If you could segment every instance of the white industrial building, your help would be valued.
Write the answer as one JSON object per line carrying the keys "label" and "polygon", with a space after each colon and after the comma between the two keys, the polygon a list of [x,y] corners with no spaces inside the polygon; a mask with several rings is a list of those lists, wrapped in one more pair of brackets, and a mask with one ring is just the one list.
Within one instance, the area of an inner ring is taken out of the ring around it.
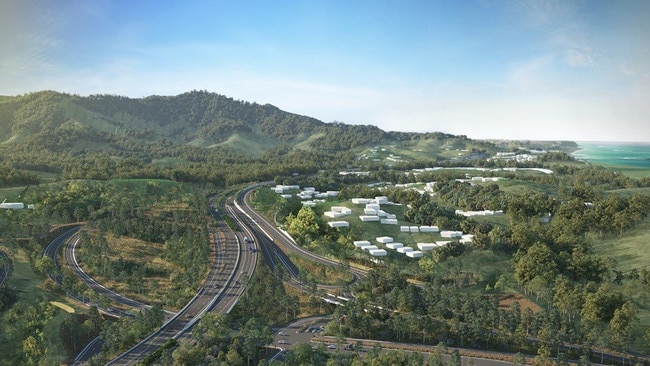
{"label": "white industrial building", "polygon": [[356,246],[354,247],[360,248],[364,246],[368,246],[372,244],[368,241],[355,241],[352,243]]}
{"label": "white industrial building", "polygon": [[352,210],[346,207],[342,206],[332,206],[330,210],[330,211],[323,212],[325,216],[331,218],[337,218],[349,215],[352,213]]}
{"label": "white industrial building", "polygon": [[387,243],[386,246],[387,248],[395,250],[404,246],[402,243],[394,242],[390,243]]}
{"label": "white industrial building", "polygon": [[376,211],[380,210],[380,205],[375,203],[367,203],[365,207],[367,209],[371,209]]}
{"label": "white industrial building", "polygon": [[339,212],[345,214],[351,214],[352,212],[353,211],[349,208],[344,206],[333,206],[329,209],[334,212]]}
{"label": "white industrial building", "polygon": [[349,222],[345,221],[331,221],[333,222],[328,222],[328,225],[333,228],[348,227],[349,227]]}
{"label": "white industrial building", "polygon": [[417,243],[417,247],[422,251],[430,251],[437,247],[437,244],[435,243]]}
{"label": "white industrial building", "polygon": [[419,258],[423,256],[423,252],[421,251],[410,251],[405,253],[406,255],[407,256],[411,258]]}
{"label": "white industrial building", "polygon": [[4,203],[0,203],[0,209],[24,209],[24,204],[22,203],[12,203],[2,202]]}
{"label": "white industrial building", "polygon": [[462,231],[456,231],[442,230],[444,231],[440,231],[440,236],[447,238],[458,238],[462,237],[463,233]]}
{"label": "white industrial building", "polygon": [[396,225],[398,224],[398,220],[396,219],[391,219],[385,218],[387,219],[381,219],[380,222],[382,224]]}
{"label": "white industrial building", "polygon": [[438,226],[420,226],[420,232],[439,232],[439,230]]}
{"label": "white industrial building", "polygon": [[298,185],[277,185],[274,189],[275,193],[281,194],[288,190],[296,190],[300,189],[300,186]]}
{"label": "white industrial building", "polygon": [[375,256],[386,256],[387,254],[386,250],[382,249],[372,249],[374,250],[369,250],[370,255]]}
{"label": "white industrial building", "polygon": [[385,196],[376,196],[375,199],[374,199],[377,204],[387,204],[388,202],[388,198]]}
{"label": "white industrial building", "polygon": [[340,212],[330,211],[326,211],[325,213],[324,211],[324,216],[328,217],[329,218],[338,218],[343,217],[348,215],[345,214]]}
{"label": "white industrial building", "polygon": [[382,237],[377,237],[376,240],[378,242],[384,244],[393,242],[393,238],[391,237],[386,236]]}
{"label": "white industrial building", "polygon": [[403,246],[396,249],[398,253],[405,253],[413,251],[413,248],[407,246]]}
{"label": "white industrial building", "polygon": [[457,210],[454,212],[458,215],[462,215],[467,217],[480,216],[486,216],[503,215],[503,211],[501,210],[494,211],[494,210],[471,211],[470,211]]}
{"label": "white industrial building", "polygon": [[364,222],[379,221],[381,221],[380,220],[379,216],[365,215],[361,215],[363,216],[359,216],[359,219]]}

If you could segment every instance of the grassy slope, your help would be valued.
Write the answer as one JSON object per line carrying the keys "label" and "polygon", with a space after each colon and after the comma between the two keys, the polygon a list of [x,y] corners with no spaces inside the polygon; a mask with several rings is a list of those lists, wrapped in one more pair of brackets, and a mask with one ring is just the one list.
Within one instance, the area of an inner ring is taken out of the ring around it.
{"label": "grassy slope", "polygon": [[252,156],[261,156],[264,152],[266,150],[276,147],[280,144],[276,141],[268,137],[253,133],[247,133],[239,132],[231,135],[227,140],[215,145],[225,146],[239,153]]}
{"label": "grassy slope", "polygon": [[[13,262],[13,270],[8,280],[8,286],[12,287],[18,290],[18,302],[37,306],[39,302],[46,301],[55,300],[76,308],[76,304],[69,302],[67,298],[62,298],[40,288],[43,280],[34,273],[32,269],[26,254],[22,249],[18,249],[12,256]],[[44,328],[45,345],[47,349],[46,358],[56,364],[60,361],[68,357],[59,336],[59,326],[65,317],[65,312],[59,309],[55,309],[53,318],[49,319]],[[5,354],[10,354],[10,350],[21,346],[18,344],[12,342],[8,343],[0,343],[0,355]],[[2,313],[0,315],[0,323],[4,322]],[[6,247],[1,249],[11,253]],[[0,326],[0,332],[4,329]]]}
{"label": "grassy slope", "polygon": [[646,218],[642,223],[624,233],[623,237],[619,239],[615,236],[607,237],[603,240],[594,235],[592,237],[596,252],[606,257],[615,259],[618,265],[618,269],[624,272],[628,272],[634,268],[648,267],[650,264],[650,248],[646,243],[650,242],[650,219]]}
{"label": "grassy slope", "polygon": [[111,260],[116,261],[120,258],[124,258],[140,265],[146,265],[154,274],[150,276],[144,277],[141,283],[142,289],[142,293],[135,292],[125,283],[117,282],[113,279],[100,276],[94,273],[82,263],[81,264],[85,271],[89,273],[95,280],[114,291],[125,296],[139,300],[149,304],[162,303],[162,299],[166,294],[166,290],[172,286],[171,282],[172,274],[181,270],[171,263],[160,258],[160,254],[164,252],[164,244],[152,243],[132,238],[122,237],[117,238],[109,235],[107,239],[112,252]]}
{"label": "grassy slope", "polygon": [[599,163],[597,164],[593,163],[591,164],[602,166],[608,169],[622,173],[631,177],[638,178],[650,177],[650,169],[639,167],[635,167],[624,165],[620,165],[604,163]]}
{"label": "grassy slope", "polygon": [[[639,269],[643,267],[649,270],[650,260],[650,248],[647,244],[650,240],[650,219],[646,217],[646,220],[638,225],[634,228],[625,232],[622,238],[613,237],[609,237],[602,240],[594,235],[592,237],[596,253],[601,255],[606,258],[612,258],[616,261],[618,270],[626,273],[635,268]],[[633,333],[631,349],[642,350],[646,353],[650,352],[650,347],[643,340],[643,332],[650,327],[650,295],[647,289],[629,287],[623,290],[633,298],[638,310],[637,318],[639,322],[640,327],[636,327]]]}
{"label": "grassy slope", "polygon": [[[245,133],[239,132],[230,136],[226,141],[213,145],[207,146],[224,146],[229,148],[238,153],[258,157],[263,155],[265,151],[285,144],[272,138],[255,133]],[[310,149],[310,143],[320,135],[308,136],[301,134],[295,136],[290,142],[286,143],[297,149]]]}

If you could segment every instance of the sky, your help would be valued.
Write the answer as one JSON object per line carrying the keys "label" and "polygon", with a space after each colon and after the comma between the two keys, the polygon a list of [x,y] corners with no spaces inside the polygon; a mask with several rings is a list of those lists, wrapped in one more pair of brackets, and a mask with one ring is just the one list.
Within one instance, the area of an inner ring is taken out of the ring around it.
{"label": "sky", "polygon": [[286,111],[310,116],[326,122],[375,125],[387,131],[442,132],[478,139],[506,139],[650,142],[650,21],[650,1],[644,0],[493,0],[392,0],[306,0],[242,1],[0,0],[0,95],[18,95],[47,89],[79,95],[112,94],[137,98],[152,95],[176,95],[193,90],[207,90],[240,100],[273,105]]}

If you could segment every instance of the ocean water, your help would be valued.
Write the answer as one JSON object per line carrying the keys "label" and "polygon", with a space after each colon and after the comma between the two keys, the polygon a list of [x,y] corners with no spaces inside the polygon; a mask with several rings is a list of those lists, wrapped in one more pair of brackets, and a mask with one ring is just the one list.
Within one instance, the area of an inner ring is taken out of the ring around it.
{"label": "ocean water", "polygon": [[650,142],[641,143],[639,142],[578,142],[579,149],[572,154],[576,159],[599,164],[612,164],[621,165],[638,168],[646,168],[650,169]]}

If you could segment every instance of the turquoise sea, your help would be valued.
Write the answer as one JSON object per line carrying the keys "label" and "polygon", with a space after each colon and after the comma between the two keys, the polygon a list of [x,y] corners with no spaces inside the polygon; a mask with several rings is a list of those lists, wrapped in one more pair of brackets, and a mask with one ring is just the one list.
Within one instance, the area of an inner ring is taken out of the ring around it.
{"label": "turquoise sea", "polygon": [[572,154],[576,159],[599,164],[608,164],[623,165],[638,168],[646,168],[650,169],[650,142],[578,142],[579,149]]}

